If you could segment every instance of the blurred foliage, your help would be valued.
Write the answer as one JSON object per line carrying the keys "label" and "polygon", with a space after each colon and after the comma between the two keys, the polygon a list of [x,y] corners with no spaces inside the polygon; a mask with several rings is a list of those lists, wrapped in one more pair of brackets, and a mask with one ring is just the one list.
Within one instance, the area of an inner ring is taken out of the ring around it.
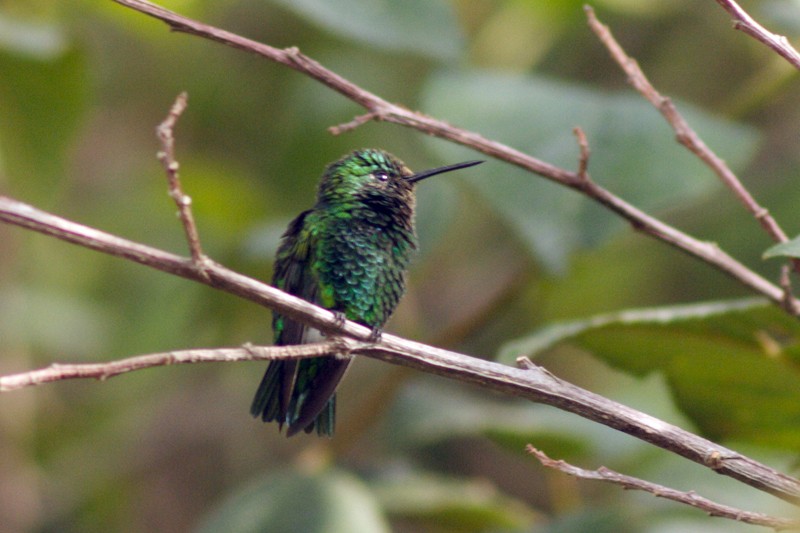
{"label": "blurred foliage", "polygon": [[377,502],[366,486],[361,482],[344,473],[330,469],[323,472],[314,474],[296,470],[276,471],[270,474],[257,485],[233,496],[228,503],[219,508],[198,531],[208,533],[223,531],[237,533],[270,531],[277,533],[312,532],[327,533],[347,533],[355,531],[367,533],[384,533],[390,530],[378,507]]}
{"label": "blurred foliage", "polygon": [[788,241],[772,246],[765,251],[763,256],[765,259],[779,257],[785,257],[796,258],[800,257],[800,237],[796,237]]}
{"label": "blurred foliage", "polygon": [[[578,123],[592,142],[591,172],[602,177],[604,186],[641,208],[647,210],[688,203],[706,194],[718,183],[698,159],[672,141],[674,133],[659,114],[637,94],[616,95],[538,76],[506,75],[491,71],[473,72],[449,73],[432,78],[427,85],[423,108],[493,139],[501,139],[507,144],[551,163],[568,168],[575,166],[576,142],[572,129]],[[504,167],[502,171],[503,187],[498,186],[498,169],[475,169],[466,179],[531,249],[533,255],[553,270],[562,270],[576,249],[601,242],[623,227],[623,221],[575,194],[567,201],[558,201],[563,194],[562,188],[542,180],[531,180],[529,174],[519,169]],[[734,167],[740,167],[752,158],[757,134],[748,128],[716,119],[684,105],[683,113],[709,145],[722,147],[721,155]],[[457,156],[459,148],[442,144],[439,151],[452,158]]]}
{"label": "blurred foliage", "polygon": [[521,355],[535,355],[560,342],[571,340],[615,367],[636,375],[645,375],[655,371],[661,372],[672,386],[675,401],[706,435],[715,439],[735,438],[790,450],[800,448],[800,389],[796,386],[800,376],[798,367],[800,324],[781,310],[759,298],[626,311],[582,320],[551,325],[525,338],[506,344],[500,358],[509,362]]}
{"label": "blurred foliage", "polygon": [[[523,452],[526,443],[591,469],[601,465],[752,510],[788,514],[782,503],[620,433],[554,409],[515,400],[368,360],[359,360],[341,387],[338,432],[332,441],[304,435],[287,440],[246,412],[264,364],[198,365],[138,372],[103,383],[61,383],[5,394],[0,409],[0,522],[4,531],[571,531],[749,531],[672,503],[547,471]],[[400,335],[486,357],[531,354],[558,376],[721,442],[792,474],[798,450],[798,325],[717,271],[639,234],[578,194],[491,160],[473,172],[443,176],[420,186],[418,224],[422,250],[412,269],[410,289],[388,329]],[[0,3],[0,191],[79,222],[178,253],[187,251],[156,157],[155,128],[180,90],[189,91],[189,107],[177,127],[177,156],[206,251],[216,260],[253,277],[267,280],[277,240],[289,219],[312,203],[316,181],[326,163],[361,145],[387,148],[416,169],[476,157],[469,150],[392,125],[374,122],[336,138],[325,130],[363,111],[339,95],[285,67],[197,38],[168,32],[163,24],[108,1],[7,0]],[[589,136],[592,178],[650,213],[722,248],[772,280],[781,262],[761,260],[771,241],[729,192],[677,143],[661,117],[635,94],[586,26],[581,1],[485,0],[474,1],[266,0],[172,0],[165,7],[274,46],[295,46],[340,74],[385,98],[484,134],[559,166],[575,168],[579,152],[571,128],[581,126]],[[104,361],[151,351],[270,342],[269,312],[225,294],[12,227],[0,226],[0,372],[10,373],[66,361]],[[799,233],[796,126],[800,119],[798,74],[768,50],[730,27],[728,16],[711,1],[599,0],[593,6],[660,91],[674,99],[679,109],[791,235]],[[795,1],[765,0],[744,3],[761,22],[795,38],[800,11]],[[794,244],[768,252],[771,257],[798,256]]]}

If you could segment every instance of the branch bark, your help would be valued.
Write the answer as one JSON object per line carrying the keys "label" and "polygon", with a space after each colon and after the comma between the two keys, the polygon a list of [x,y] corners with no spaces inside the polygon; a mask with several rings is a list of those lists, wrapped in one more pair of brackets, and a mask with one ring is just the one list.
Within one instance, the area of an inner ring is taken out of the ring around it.
{"label": "branch bark", "polygon": [[540,461],[542,465],[581,479],[604,481],[618,485],[627,490],[638,490],[650,493],[657,497],[664,498],[696,508],[707,513],[711,516],[720,517],[755,525],[769,527],[777,531],[800,529],[800,521],[775,517],[759,513],[742,510],[715,502],[699,495],[692,491],[688,492],[679,491],[668,487],[616,472],[605,467],[601,467],[596,470],[586,470],[570,464],[562,460],[553,460],[540,450],[529,444],[526,448],[528,452]]}
{"label": "branch bark", "polygon": [[389,102],[363,89],[300,52],[296,47],[278,49],[182,16],[145,0],[112,0],[119,4],[165,22],[173,31],[195,35],[264,57],[293,69],[316,80],[366,109],[367,113],[346,124],[331,128],[331,132],[338,133],[351,129],[371,120],[380,120],[412,128],[429,135],[449,140],[522,168],[581,193],[625,219],[636,229],[707,263],[736,280],[753,291],[766,297],[783,309],[800,308],[800,302],[795,306],[787,306],[785,290],[764,278],[720,249],[715,243],[701,241],[645,213],[591,180],[587,180],[585,172],[566,170],[523,153],[499,142],[487,139],[483,136]]}
{"label": "branch bark", "polygon": [[[629,434],[792,503],[800,503],[800,481],[742,455],[662,421],[558,379],[545,370],[527,361],[523,370],[385,335],[377,345],[369,342],[371,331],[350,321],[342,325],[335,315],[204,258],[192,221],[183,220],[187,232],[195,231],[194,239],[188,235],[193,259],[181,257],[78,224],[0,195],[0,220],[205,284],[271,308],[328,333],[347,335],[329,342],[298,347],[193,350],[155,354],[106,363],[79,365],[60,365],[0,378],[0,390],[10,390],[34,384],[77,378],[103,379],[134,370],[177,363],[251,360],[278,357],[308,357],[345,351],[409,367],[557,407]],[[772,284],[709,242],[700,241],[644,213],[590,180],[587,169],[589,154],[588,141],[578,133],[580,153],[578,172],[562,169],[474,133],[390,103],[330,71],[295,48],[277,49],[181,16],[144,0],[113,0],[118,3],[166,22],[173,30],[210,39],[278,62],[309,76],[365,108],[367,113],[330,130],[335,133],[345,132],[371,120],[383,120],[408,127],[467,146],[530,171],[582,193],[630,222],[633,227],[704,261],[795,314],[800,305],[788,288]],[[165,125],[164,166],[178,180],[171,142],[173,121]],[[172,188],[179,210],[186,197],[178,187]],[[765,214],[755,214],[763,222]],[[772,237],[782,237],[773,229]]]}
{"label": "branch bark", "polygon": [[156,129],[157,135],[162,144],[162,149],[158,154],[158,158],[164,167],[168,183],[169,193],[178,208],[178,213],[183,226],[193,261],[197,265],[202,266],[206,260],[200,242],[199,235],[191,208],[191,198],[183,192],[179,176],[179,164],[175,157],[174,148],[174,128],[180,116],[187,107],[187,93],[183,92],[177,97],[166,118]]}
{"label": "branch bark", "polygon": [[785,59],[797,69],[800,69],[800,53],[789,43],[788,39],[784,36],[772,33],[762,26],[733,0],[716,0],[721,7],[732,16],[734,29],[741,31],[766,45]]}
{"label": "branch bark", "polygon": [[[104,253],[123,258],[221,290],[275,310],[327,333],[344,335],[331,353],[344,351],[373,358],[476,385],[486,389],[554,406],[631,435],[792,503],[800,503],[800,481],[749,458],[670,424],[564,381],[526,360],[524,369],[517,369],[489,361],[433,347],[385,334],[377,344],[370,344],[371,329],[349,321],[342,325],[340,319],[332,313],[263,283],[230,270],[210,260],[200,267],[189,258],[182,257],[69,221],[7,197],[0,196],[0,221],[15,225]],[[78,369],[63,378],[117,375],[119,362],[92,365],[88,373]],[[173,360],[168,356],[137,362],[136,369],[168,364]],[[37,379],[24,373],[14,377],[15,382]],[[218,360],[231,360],[225,352]]]}
{"label": "branch bark", "polygon": [[[589,26],[608,50],[612,57],[628,77],[628,82],[659,111],[675,132],[677,141],[691,152],[716,174],[722,183],[729,188],[775,242],[780,243],[788,240],[786,234],[771,215],[767,209],[758,204],[754,197],[722,159],[710,149],[678,111],[671,99],[660,94],[650,82],[635,60],[626,54],[614,37],[609,28],[598,20],[593,9],[587,5],[584,9],[587,15]],[[795,261],[795,268],[800,272],[800,261]]]}
{"label": "branch bark", "polygon": [[88,378],[102,381],[118,375],[147,368],[180,364],[188,364],[206,362],[230,362],[280,359],[296,359],[328,355],[340,348],[338,342],[322,342],[299,345],[285,346],[259,346],[247,345],[237,348],[193,349],[142,355],[104,363],[54,364],[42,369],[14,374],[0,376],[0,392],[6,392],[63,380]]}

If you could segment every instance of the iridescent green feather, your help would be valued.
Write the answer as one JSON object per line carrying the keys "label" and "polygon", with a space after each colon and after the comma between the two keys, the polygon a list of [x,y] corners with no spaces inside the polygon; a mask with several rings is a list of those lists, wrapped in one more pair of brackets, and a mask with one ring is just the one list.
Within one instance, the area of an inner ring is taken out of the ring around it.
{"label": "iridescent green feather", "polygon": [[[272,284],[278,288],[328,309],[342,313],[348,319],[379,331],[391,316],[405,290],[405,273],[417,244],[414,228],[414,184],[418,179],[475,164],[474,162],[436,169],[415,175],[400,161],[382,150],[366,149],[351,153],[328,167],[321,180],[315,207],[294,219],[283,236],[277,255]],[[251,406],[251,414],[287,427],[287,436],[303,431],[331,436],[334,430],[335,414],[335,390],[349,364],[349,357],[332,356],[270,363]],[[315,331],[279,313],[273,313],[273,326],[276,346],[313,342]]]}
{"label": "iridescent green feather", "polygon": [[[376,329],[384,326],[404,291],[404,273],[416,244],[413,227],[413,201],[407,202],[413,188],[401,180],[411,172],[390,155],[375,149],[354,153],[331,165],[323,176],[316,206],[296,217],[287,230],[277,253],[273,285],[323,307],[343,313],[346,318]],[[350,362],[347,358],[327,357],[290,361],[274,361],[270,363],[252,404],[251,414],[287,426],[287,435],[315,430],[322,435],[333,435],[335,415],[335,389]],[[273,323],[276,345],[300,344],[308,341],[308,327],[274,312]],[[385,191],[364,191],[365,185],[376,181],[373,175],[379,171],[397,179],[402,198],[388,204],[379,196]]]}

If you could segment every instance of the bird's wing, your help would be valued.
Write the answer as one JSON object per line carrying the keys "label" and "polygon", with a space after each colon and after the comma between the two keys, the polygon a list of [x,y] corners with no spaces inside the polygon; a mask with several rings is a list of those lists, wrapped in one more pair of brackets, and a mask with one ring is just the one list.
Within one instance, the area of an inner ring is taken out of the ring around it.
{"label": "bird's wing", "polygon": [[[313,302],[316,297],[316,284],[308,264],[310,259],[313,236],[304,224],[311,211],[304,211],[291,222],[283,235],[276,256],[272,285],[286,292]],[[275,420],[282,425],[287,422],[287,415],[297,375],[298,362],[289,360],[283,361],[277,360],[270,363],[256,393],[251,408],[252,416],[259,416],[265,421]],[[291,345],[305,343],[308,333],[307,327],[273,310],[274,345]]]}
{"label": "bird's wing", "polygon": [[[313,274],[310,263],[313,259],[312,252],[316,240],[311,229],[305,226],[306,218],[312,212],[308,210],[301,213],[288,226],[276,255],[273,278],[273,285],[282,290],[316,304],[318,283]],[[288,410],[298,374],[298,361],[274,361],[269,367],[280,374],[279,411],[281,415],[280,423],[284,422]],[[275,312],[273,312],[274,341],[276,345],[293,345],[307,342],[309,327]]]}
{"label": "bird's wing", "polygon": [[[251,413],[266,421],[277,420],[281,425],[288,424],[287,437],[303,430],[310,431],[316,428],[321,435],[332,435],[334,427],[335,409],[334,391],[349,365],[349,358],[333,356],[303,359],[298,361],[278,360],[271,362],[253,401]],[[309,218],[314,216],[313,211],[305,211],[291,222],[284,235],[277,253],[272,284],[281,290],[327,308],[336,308],[334,302],[320,294],[320,283],[313,263],[318,259],[315,253],[320,243]],[[292,345],[322,340],[315,330],[277,312],[273,312],[273,327],[276,345]]]}
{"label": "bird's wing", "polygon": [[[311,210],[302,213],[293,220],[283,235],[281,244],[277,251],[272,284],[279,289],[313,303],[317,301],[318,282],[315,278],[310,264],[313,260],[313,248],[316,243],[316,238],[311,229],[304,224]],[[274,341],[276,345],[286,345],[301,344],[306,341],[307,327],[276,312],[273,316]]]}

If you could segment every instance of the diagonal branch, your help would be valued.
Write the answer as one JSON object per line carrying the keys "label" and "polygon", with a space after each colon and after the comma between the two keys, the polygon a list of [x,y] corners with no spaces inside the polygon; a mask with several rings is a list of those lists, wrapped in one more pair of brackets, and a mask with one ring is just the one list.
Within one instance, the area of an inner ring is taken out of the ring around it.
{"label": "diagonal branch", "polygon": [[[350,321],[342,325],[334,314],[209,261],[200,269],[194,261],[71,222],[0,195],[0,220],[102,252],[121,257],[219,289],[271,308],[325,332],[345,334],[349,338],[339,339],[337,348],[474,384],[503,393],[551,405],[632,435],[793,503],[800,502],[800,481],[696,435],[563,381],[533,364],[522,370],[385,335],[379,344],[368,344],[371,331]],[[776,302],[784,304],[788,292],[762,278],[712,244],[700,241],[642,212],[578,173],[556,167],[474,133],[390,103],[364,90],[292,48],[280,50],[180,16],[144,0],[113,0],[118,3],[167,22],[173,30],[196,35],[263,56],[310,76],[365,108],[368,113],[339,128],[350,129],[372,119],[396,123],[470,147],[528,170],[583,193],[629,221],[634,227],[705,261]],[[47,379],[66,379],[90,374],[94,377],[117,375],[121,368],[131,370],[172,363],[175,355],[157,355],[151,358],[103,363],[99,366],[74,368],[74,373],[49,374]],[[229,354],[220,351],[221,360],[228,360]],[[580,156],[585,163],[588,151]]]}
{"label": "diagonal branch", "polygon": [[732,16],[734,29],[739,30],[761,42],[776,52],[785,59],[797,69],[800,69],[800,54],[789,42],[785,36],[775,34],[767,30],[756,21],[743,9],[733,0],[716,0],[721,7]]}
{"label": "diagonal branch", "polygon": [[[788,240],[787,236],[766,208],[761,206],[722,159],[710,149],[678,111],[671,99],[660,94],[650,82],[635,60],[628,55],[616,40],[608,27],[598,20],[593,9],[589,6],[584,6],[589,26],[608,50],[612,57],[627,75],[629,83],[663,115],[675,132],[677,141],[695,155],[718,176],[724,185],[728,187],[755,218],[774,241],[780,243]],[[800,261],[795,261],[795,268],[800,270]]]}
{"label": "diagonal branch", "polygon": [[529,444],[526,448],[528,452],[541,462],[544,466],[558,470],[572,476],[583,479],[604,481],[619,485],[628,490],[639,490],[651,493],[655,496],[678,502],[701,510],[712,516],[726,518],[745,523],[762,526],[769,527],[777,531],[790,529],[795,530],[800,529],[800,521],[774,517],[760,513],[746,511],[718,503],[698,495],[694,491],[684,492],[630,476],[624,475],[604,467],[594,470],[588,470],[577,467],[562,460],[553,460],[540,450]]}
{"label": "diagonal branch", "polygon": [[157,135],[162,144],[162,149],[158,154],[158,158],[164,167],[167,177],[170,196],[176,204],[179,216],[185,232],[193,261],[201,271],[206,258],[202,250],[198,232],[191,208],[191,198],[183,192],[178,170],[179,164],[175,157],[174,150],[174,128],[178,119],[187,106],[187,93],[183,92],[177,97],[166,118],[156,129]]}
{"label": "diagonal branch", "polygon": [[[532,363],[521,369],[425,345],[390,335],[383,335],[378,345],[370,343],[372,333],[369,328],[347,321],[343,324],[335,314],[260,282],[237,273],[209,260],[203,274],[196,269],[191,259],[172,254],[69,221],[7,197],[0,196],[0,221],[19,226],[110,255],[120,257],[224,291],[272,309],[324,332],[344,334],[344,338],[337,339],[337,350],[370,357],[479,386],[483,388],[553,406],[615,429],[677,454],[729,477],[793,503],[800,503],[800,481],[756,461],[675,426],[564,381]],[[151,365],[169,362],[170,358],[162,358]]]}
{"label": "diagonal branch", "polygon": [[367,113],[346,124],[333,129],[339,131],[350,129],[371,119],[384,121],[412,128],[429,135],[449,140],[527,170],[585,195],[625,219],[637,230],[685,252],[711,265],[785,309],[799,307],[785,305],[785,292],[720,249],[715,243],[701,241],[647,214],[590,180],[586,180],[577,172],[564,169],[530,156],[496,141],[490,140],[476,133],[453,126],[445,122],[391,103],[363,89],[300,52],[297,48],[278,49],[185,17],[145,0],[112,0],[117,3],[165,22],[172,30],[208,39],[261,56],[291,68],[320,82],[366,109]]}

